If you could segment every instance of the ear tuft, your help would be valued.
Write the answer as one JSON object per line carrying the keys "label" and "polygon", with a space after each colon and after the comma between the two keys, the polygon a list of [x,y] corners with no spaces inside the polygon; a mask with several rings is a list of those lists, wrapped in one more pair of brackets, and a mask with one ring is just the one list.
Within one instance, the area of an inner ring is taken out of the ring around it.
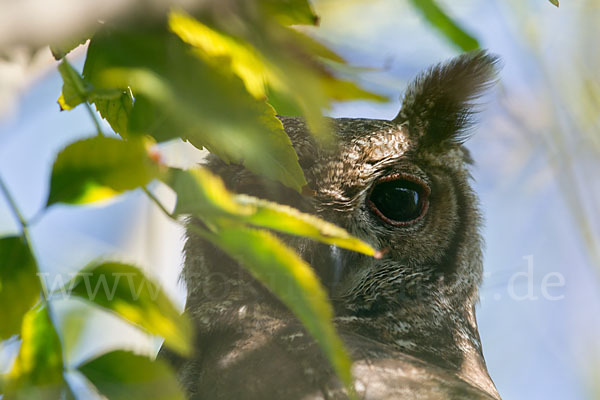
{"label": "ear tuft", "polygon": [[472,118],[476,111],[474,101],[487,89],[495,83],[498,69],[499,58],[488,54],[482,50],[462,54],[446,63],[435,65],[419,75],[408,87],[399,114],[394,118],[394,122],[401,123],[407,123],[410,134],[417,139],[419,146],[426,147],[451,143],[462,143],[467,139],[469,128],[473,125]]}

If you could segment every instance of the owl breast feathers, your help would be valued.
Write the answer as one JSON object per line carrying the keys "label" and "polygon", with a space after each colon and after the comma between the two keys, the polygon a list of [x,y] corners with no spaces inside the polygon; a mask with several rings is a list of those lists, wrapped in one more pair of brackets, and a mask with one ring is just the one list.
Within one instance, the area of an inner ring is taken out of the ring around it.
{"label": "owl breast feathers", "polygon": [[[253,195],[292,206],[336,224],[386,253],[380,260],[297,237],[286,236],[281,238],[311,264],[328,290],[336,312],[335,323],[354,360],[353,371],[357,396],[364,399],[500,399],[485,366],[474,310],[482,275],[482,243],[477,199],[470,185],[469,165],[473,162],[463,144],[471,130],[474,101],[495,79],[498,59],[481,51],[466,54],[422,72],[407,89],[400,112],[393,120],[343,118],[330,120],[338,141],[332,146],[319,146],[300,118],[280,117],[298,155],[309,185],[304,195],[260,177],[237,165],[228,165],[211,155],[206,166],[222,177],[231,191]],[[348,396],[313,340],[279,301],[232,259],[188,230],[183,274],[188,288],[187,311],[198,329],[194,357],[184,360],[163,352],[173,363],[191,399],[344,399]]]}

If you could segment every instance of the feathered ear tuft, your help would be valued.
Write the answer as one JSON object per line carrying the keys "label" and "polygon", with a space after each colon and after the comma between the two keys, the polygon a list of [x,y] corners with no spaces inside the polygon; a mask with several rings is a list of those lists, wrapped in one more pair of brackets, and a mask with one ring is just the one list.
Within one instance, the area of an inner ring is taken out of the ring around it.
{"label": "feathered ear tuft", "polygon": [[443,64],[439,64],[420,74],[409,86],[405,94],[401,110],[393,121],[399,123],[407,123],[410,134],[417,139],[418,145],[426,147],[451,143],[462,143],[467,139],[469,129],[472,125],[472,117],[476,113],[474,101],[488,88],[495,83],[498,69],[499,59],[481,50],[463,54]]}

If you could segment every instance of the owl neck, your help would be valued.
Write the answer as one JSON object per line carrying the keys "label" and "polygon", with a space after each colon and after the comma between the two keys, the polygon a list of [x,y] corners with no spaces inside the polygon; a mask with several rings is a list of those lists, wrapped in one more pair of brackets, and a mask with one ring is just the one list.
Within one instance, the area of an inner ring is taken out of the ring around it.
{"label": "owl neck", "polygon": [[451,372],[467,382],[485,391],[494,397],[500,397],[488,373],[483,354],[474,311],[474,298],[459,303],[436,294],[423,299],[414,300],[406,299],[400,303],[374,305],[368,310],[353,311],[338,318],[340,327],[350,330],[390,346],[402,352]]}

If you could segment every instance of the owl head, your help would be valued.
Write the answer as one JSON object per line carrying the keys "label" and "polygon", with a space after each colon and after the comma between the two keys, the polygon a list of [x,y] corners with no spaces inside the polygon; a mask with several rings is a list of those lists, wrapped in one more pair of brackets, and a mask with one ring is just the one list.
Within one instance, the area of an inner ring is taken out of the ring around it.
{"label": "owl head", "polygon": [[470,309],[477,297],[477,289],[482,273],[480,221],[476,197],[470,186],[469,166],[473,161],[463,144],[471,130],[476,99],[494,82],[498,59],[480,51],[462,55],[444,64],[437,65],[421,73],[407,88],[399,114],[392,120],[382,120],[347,118],[330,120],[337,140],[333,146],[320,146],[313,138],[304,122],[299,118],[281,117],[284,127],[296,150],[308,181],[307,189],[301,194],[255,176],[240,166],[226,165],[216,159],[211,160],[211,168],[222,176],[232,190],[267,198],[313,213],[346,229],[351,233],[383,251],[383,257],[376,259],[299,238],[287,238],[288,242],[315,268],[330,291],[339,312],[379,312],[414,303],[420,306],[433,298],[456,302]]}

